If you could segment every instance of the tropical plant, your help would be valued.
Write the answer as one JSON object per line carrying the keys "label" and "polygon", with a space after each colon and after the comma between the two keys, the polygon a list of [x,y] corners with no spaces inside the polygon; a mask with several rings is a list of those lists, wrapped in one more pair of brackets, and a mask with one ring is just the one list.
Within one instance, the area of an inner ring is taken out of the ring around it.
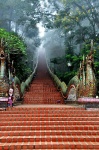
{"label": "tropical plant", "polygon": [[16,70],[16,76],[18,76],[18,77],[22,82],[23,78],[25,81],[25,77],[26,79],[27,77],[31,72],[31,71],[28,67],[26,63],[25,65],[25,60],[27,59],[26,46],[22,38],[20,37],[16,34],[12,32],[8,32],[4,29],[1,28],[0,31],[0,38],[5,52],[7,61],[7,68],[9,67],[8,64],[12,62],[13,60],[14,62],[14,67]]}

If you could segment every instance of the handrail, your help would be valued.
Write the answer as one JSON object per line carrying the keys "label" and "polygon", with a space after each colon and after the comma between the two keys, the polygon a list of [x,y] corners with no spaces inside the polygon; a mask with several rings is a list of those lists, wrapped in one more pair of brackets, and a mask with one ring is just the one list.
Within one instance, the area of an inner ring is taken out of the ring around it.
{"label": "handrail", "polygon": [[19,85],[20,91],[20,99],[23,99],[26,89],[27,91],[32,81],[35,76],[37,71],[38,61],[37,62],[33,71],[25,81],[20,83],[20,81],[18,77],[16,75],[14,78],[14,84],[17,85],[15,84]]}
{"label": "handrail", "polygon": [[61,93],[64,98],[66,98],[65,95],[66,95],[67,87],[66,83],[60,80],[57,76],[57,75],[54,74],[49,67],[47,63],[47,66],[49,73],[56,85],[58,90],[60,90]]}
{"label": "handrail", "polygon": [[31,74],[25,81],[24,84],[25,82],[25,86],[23,94],[24,96],[24,93],[29,87],[32,81],[35,76],[37,71],[38,61],[37,62],[33,72]]}

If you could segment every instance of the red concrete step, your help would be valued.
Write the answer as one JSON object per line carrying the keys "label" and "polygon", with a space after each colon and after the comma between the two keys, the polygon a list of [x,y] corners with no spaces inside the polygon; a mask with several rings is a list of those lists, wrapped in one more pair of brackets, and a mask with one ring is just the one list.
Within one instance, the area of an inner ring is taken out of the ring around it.
{"label": "red concrete step", "polygon": [[[88,117],[86,116],[92,117],[92,116],[97,118],[98,116],[99,118],[99,113],[96,112],[98,111],[87,111],[83,109],[85,108],[67,108],[69,107],[61,109],[57,108],[57,105],[55,105],[56,107],[55,109],[53,108],[54,109],[50,108],[46,109],[42,107],[41,109],[36,108],[38,109],[34,108],[36,107],[32,108],[30,107],[28,111],[28,108],[15,108],[15,107],[10,109],[8,108],[6,109],[10,112],[8,113],[13,113],[11,112],[15,113],[19,112],[23,113],[27,114],[26,113],[30,114],[32,113],[39,114],[43,115],[43,114],[47,115],[62,116],[66,117],[64,116],[68,117],[67,116],[69,117],[70,116],[74,117],[73,116],[77,115],[77,117],[85,117],[83,116]],[[6,114],[7,112],[8,111],[3,112],[5,111],[0,111],[0,114]],[[62,106],[64,106],[63,104]]]}
{"label": "red concrete step", "polygon": [[[43,92],[43,90],[37,90],[39,91],[35,90],[35,93],[34,93],[30,91],[26,94],[25,95],[24,97],[27,97],[25,96],[30,97],[32,96],[30,95],[35,96],[35,95],[38,96],[38,93],[43,94],[41,95],[49,97],[53,96],[57,96],[61,97],[61,93],[56,93],[53,91],[50,92],[49,90]],[[49,95],[47,94],[51,94],[51,96]],[[51,90],[52,90],[52,89],[51,88]]]}
{"label": "red concrete step", "polygon": [[20,125],[22,126],[2,126],[0,127],[0,131],[8,131],[13,130],[11,131],[21,130],[25,130],[23,131],[28,130],[93,130],[91,131],[95,130],[99,130],[99,125],[93,125],[95,126],[91,125],[71,125],[73,126],[67,125],[68,126],[62,125],[56,125],[52,126],[54,125],[45,126],[47,125],[39,126],[34,125],[36,126],[31,125],[33,126],[24,126]]}
{"label": "red concrete step", "polygon": [[40,100],[36,99],[32,100],[27,99],[26,101],[25,99],[25,103],[29,104],[61,104],[65,103],[62,101],[61,103],[61,101],[58,103],[58,102],[57,98],[56,101],[52,99],[48,99],[42,100],[44,99]]}
{"label": "red concrete step", "polygon": [[11,136],[4,136],[0,137],[0,142],[3,143],[7,143],[22,142],[59,142],[57,143],[62,142],[99,142],[99,135],[97,136],[90,136],[90,137],[86,135],[87,136],[62,136],[64,135],[60,136],[59,135],[55,136],[51,135],[52,136],[33,136],[35,135],[29,136],[13,136],[9,135]]}
{"label": "red concrete step", "polygon": [[[34,108],[32,109],[30,108],[29,112],[28,109],[20,109],[20,108],[15,110],[15,112],[13,108],[11,108],[11,111],[8,107],[7,109],[9,109],[9,113],[14,112],[12,113],[19,111],[25,113],[30,112],[28,113],[42,114],[40,115],[46,114],[44,115],[48,114],[46,115],[52,115],[53,114],[55,116],[59,116],[59,114],[65,116],[63,117],[68,116],[69,118],[69,115],[73,117],[74,116],[78,114],[77,118],[80,114],[81,116],[79,117],[85,117],[83,116],[88,117],[86,116],[93,117],[91,116],[99,117],[99,115],[96,110],[96,112],[91,112],[93,113],[86,111],[82,110],[84,109],[75,110],[75,107],[74,110],[71,111],[67,109],[67,111],[65,110],[61,110],[60,108],[59,112],[56,108],[56,110],[51,109],[53,110],[50,109],[42,111],[43,110],[40,111]],[[0,111],[0,115],[2,112],[2,114],[6,114],[8,112],[4,111],[6,112],[2,111],[4,112]],[[55,106],[57,106],[56,104]],[[72,109],[71,107],[70,109]],[[64,114],[65,113],[67,114]]]}
{"label": "red concrete step", "polygon": [[94,150],[92,149],[97,150],[99,149],[99,142],[88,142],[90,143],[84,142],[16,142],[12,144],[6,143],[6,144],[4,143],[0,144],[0,150],[8,149],[13,150],[11,149],[15,150],[15,149],[17,150],[22,149],[26,150],[24,149],[58,149],[56,150],[63,149],[67,150],[70,149],[83,149],[90,150],[88,149]]}
{"label": "red concrete step", "polygon": [[[98,115],[97,111],[86,111],[84,108],[80,107],[74,107],[72,106],[66,107],[66,105],[64,105],[61,107],[58,106],[58,108],[55,104],[55,106],[51,105],[50,107],[47,107],[47,105],[43,105],[43,108],[42,106],[36,107],[38,106],[34,107],[31,107],[34,105],[29,106],[29,109],[27,105],[27,107],[22,107],[25,105],[21,105],[21,107],[14,107],[10,109],[8,108],[6,109],[10,112],[15,111],[22,111],[27,112],[25,111],[30,112],[30,111],[35,112],[36,111],[37,112],[41,112],[42,110],[42,113],[47,113],[45,112],[52,113],[57,113],[55,112],[60,113],[66,113],[67,111],[70,112],[74,113],[77,112],[78,114],[79,111],[85,114],[94,114]],[[4,113],[3,114],[7,112],[5,111],[0,111],[0,113]]]}
{"label": "red concrete step", "polygon": [[13,121],[4,121],[1,123],[0,121],[0,126],[10,126],[8,125],[15,126],[19,126],[17,125],[22,126],[20,125],[25,126],[34,126],[34,125],[38,126],[42,125],[41,126],[45,125],[43,126],[51,126],[54,125],[52,126],[59,125],[57,126],[62,125],[66,125],[64,126],[71,125],[80,125],[78,126],[83,125],[99,125],[99,120],[97,121],[47,121],[49,120],[45,121],[47,120],[42,121],[44,120],[38,121],[38,122],[34,120],[35,121],[20,121],[17,120]]}
{"label": "red concrete step", "polygon": [[29,99],[24,99],[25,101],[25,103],[30,104],[58,104],[58,101],[59,100],[61,101],[59,103],[62,104],[64,103],[63,100],[60,100],[60,98],[57,98],[55,101],[55,98],[45,99],[36,97],[35,99],[35,96],[33,100],[28,98]]}
{"label": "red concrete step", "polygon": [[67,113],[69,114],[63,114],[59,113],[61,114],[57,113],[58,114],[50,113],[52,114],[48,113],[50,114],[45,113],[47,114],[43,113],[45,114],[34,112],[35,113],[30,113],[28,114],[24,112],[20,113],[22,114],[13,112],[13,114],[9,113],[10,114],[4,113],[6,114],[0,114],[0,116],[5,117],[6,117],[6,115],[9,117],[35,117],[33,116],[38,117],[51,117],[53,121],[55,116],[56,118],[57,116],[57,121],[59,116],[59,118],[62,117],[63,122],[66,118],[67,116],[67,118],[70,117],[68,118],[73,117],[73,120],[75,116],[77,119],[81,117],[85,118],[84,117],[86,118],[89,117],[92,117],[93,120],[93,117],[96,117],[96,119],[99,118],[99,114],[97,114],[97,118],[95,114],[84,114],[84,115],[80,113],[79,114],[75,113],[76,114],[70,113],[71,114]]}
{"label": "red concrete step", "polygon": [[49,106],[51,107],[47,107],[47,105],[43,105],[43,107],[38,108],[40,107],[31,107],[34,105],[29,106],[29,109],[27,105],[27,107],[23,107],[25,105],[21,105],[22,107],[15,107],[11,109],[8,110],[10,111],[14,111],[18,110],[22,111],[20,110],[27,111],[25,110],[30,111],[32,110],[33,111],[37,110],[35,111],[43,111],[43,112],[47,111],[52,112],[50,111],[57,112],[55,111],[59,112],[63,112],[72,111],[70,112],[75,111],[81,111],[79,110],[83,111],[82,110],[86,113],[95,114],[97,114],[97,111],[87,111],[82,107],[78,107],[70,106],[66,107],[66,105],[64,105],[61,107],[57,106],[59,107],[51,105]]}
{"label": "red concrete step", "polygon": [[[12,112],[14,113],[13,114],[9,113],[8,116],[10,117],[14,116],[12,117],[26,117],[24,116],[29,117],[34,117],[32,116],[38,117],[52,117],[53,120],[55,116],[56,118],[57,116],[57,120],[58,120],[58,116],[63,118],[61,119],[64,121],[66,117],[70,117],[68,118],[73,117],[73,118],[77,116],[75,115],[77,114],[70,114],[66,115],[60,114],[61,115],[57,114],[52,113],[54,114],[43,114],[37,113],[36,115],[35,111],[33,115],[33,113],[28,114],[24,113],[21,114]],[[90,115],[86,114],[85,115],[79,114],[77,117],[77,118],[84,117],[86,118],[90,116],[93,118],[94,117],[96,116],[94,115],[91,116],[90,114],[88,114]],[[2,114],[2,117],[6,117],[6,114]],[[99,114],[97,117],[99,118]],[[0,115],[1,117],[1,113]],[[45,118],[45,119],[46,119],[47,118]]]}
{"label": "red concrete step", "polygon": [[13,132],[11,131],[0,131],[0,137],[3,136],[99,136],[99,129],[98,131],[96,130],[82,130],[84,131],[80,130],[79,131],[77,130],[62,130],[64,131],[60,130],[56,130],[58,131],[54,130],[56,131],[52,130],[51,131],[49,130],[39,130],[41,131],[37,130],[35,131],[27,130],[23,131],[23,130],[18,131],[18,130]]}
{"label": "red concrete step", "polygon": [[16,117],[15,118],[13,114],[12,116],[9,115],[8,119],[5,114],[3,117],[0,117],[0,121],[5,121],[3,122],[8,121],[17,121],[15,120],[22,121],[51,121],[49,122],[54,121],[58,121],[56,122],[64,121],[62,122],[69,121],[77,121],[82,122],[80,121],[88,122],[92,122],[90,121],[95,122],[95,121],[98,122],[99,120],[99,116],[98,118],[92,117],[93,118],[81,117],[76,117],[78,118],[72,117],[73,118],[69,117],[61,117],[63,118],[59,117],[60,118],[54,117],[43,117],[39,116],[39,115],[35,117],[31,115],[31,117],[27,116],[24,116],[20,117],[22,116]]}

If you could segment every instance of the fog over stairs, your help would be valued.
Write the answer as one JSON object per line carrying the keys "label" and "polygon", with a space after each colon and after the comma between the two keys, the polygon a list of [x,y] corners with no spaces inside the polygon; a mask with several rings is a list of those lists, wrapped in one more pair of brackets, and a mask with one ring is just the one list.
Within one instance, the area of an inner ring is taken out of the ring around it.
{"label": "fog over stairs", "polygon": [[61,94],[57,89],[54,84],[54,83],[51,78],[48,72],[46,61],[44,55],[45,54],[40,53],[39,57],[38,62],[37,74],[30,87],[28,93],[27,91],[24,97],[24,104],[57,104],[57,103],[59,100],[61,105],[62,104],[64,103],[64,100]]}

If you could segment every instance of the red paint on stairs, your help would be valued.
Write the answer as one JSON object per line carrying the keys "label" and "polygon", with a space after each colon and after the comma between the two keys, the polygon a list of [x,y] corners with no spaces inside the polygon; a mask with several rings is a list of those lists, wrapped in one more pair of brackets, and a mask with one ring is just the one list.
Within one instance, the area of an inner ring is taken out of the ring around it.
{"label": "red paint on stairs", "polygon": [[55,107],[56,106],[50,107],[45,106],[41,107],[40,104],[37,108],[32,106],[27,108],[22,108],[22,106],[21,105],[19,109],[18,106],[17,106],[11,109],[9,108],[8,107],[6,111],[0,111],[0,150],[20,150],[25,149],[23,150],[31,149],[31,150],[35,149],[39,150],[43,149],[46,150],[50,149],[50,150],[54,149],[58,150],[62,149],[67,150],[73,149],[78,150],[78,149],[89,150],[99,150],[99,111],[88,111],[81,108],[65,107],[61,106]]}
{"label": "red paint on stairs", "polygon": [[59,102],[61,104],[65,103],[64,102],[64,100],[61,94],[57,89],[54,84],[48,72],[48,71],[44,55],[40,54],[39,59],[37,71],[37,74],[30,87],[28,93],[27,91],[24,97],[24,104],[57,104]]}

